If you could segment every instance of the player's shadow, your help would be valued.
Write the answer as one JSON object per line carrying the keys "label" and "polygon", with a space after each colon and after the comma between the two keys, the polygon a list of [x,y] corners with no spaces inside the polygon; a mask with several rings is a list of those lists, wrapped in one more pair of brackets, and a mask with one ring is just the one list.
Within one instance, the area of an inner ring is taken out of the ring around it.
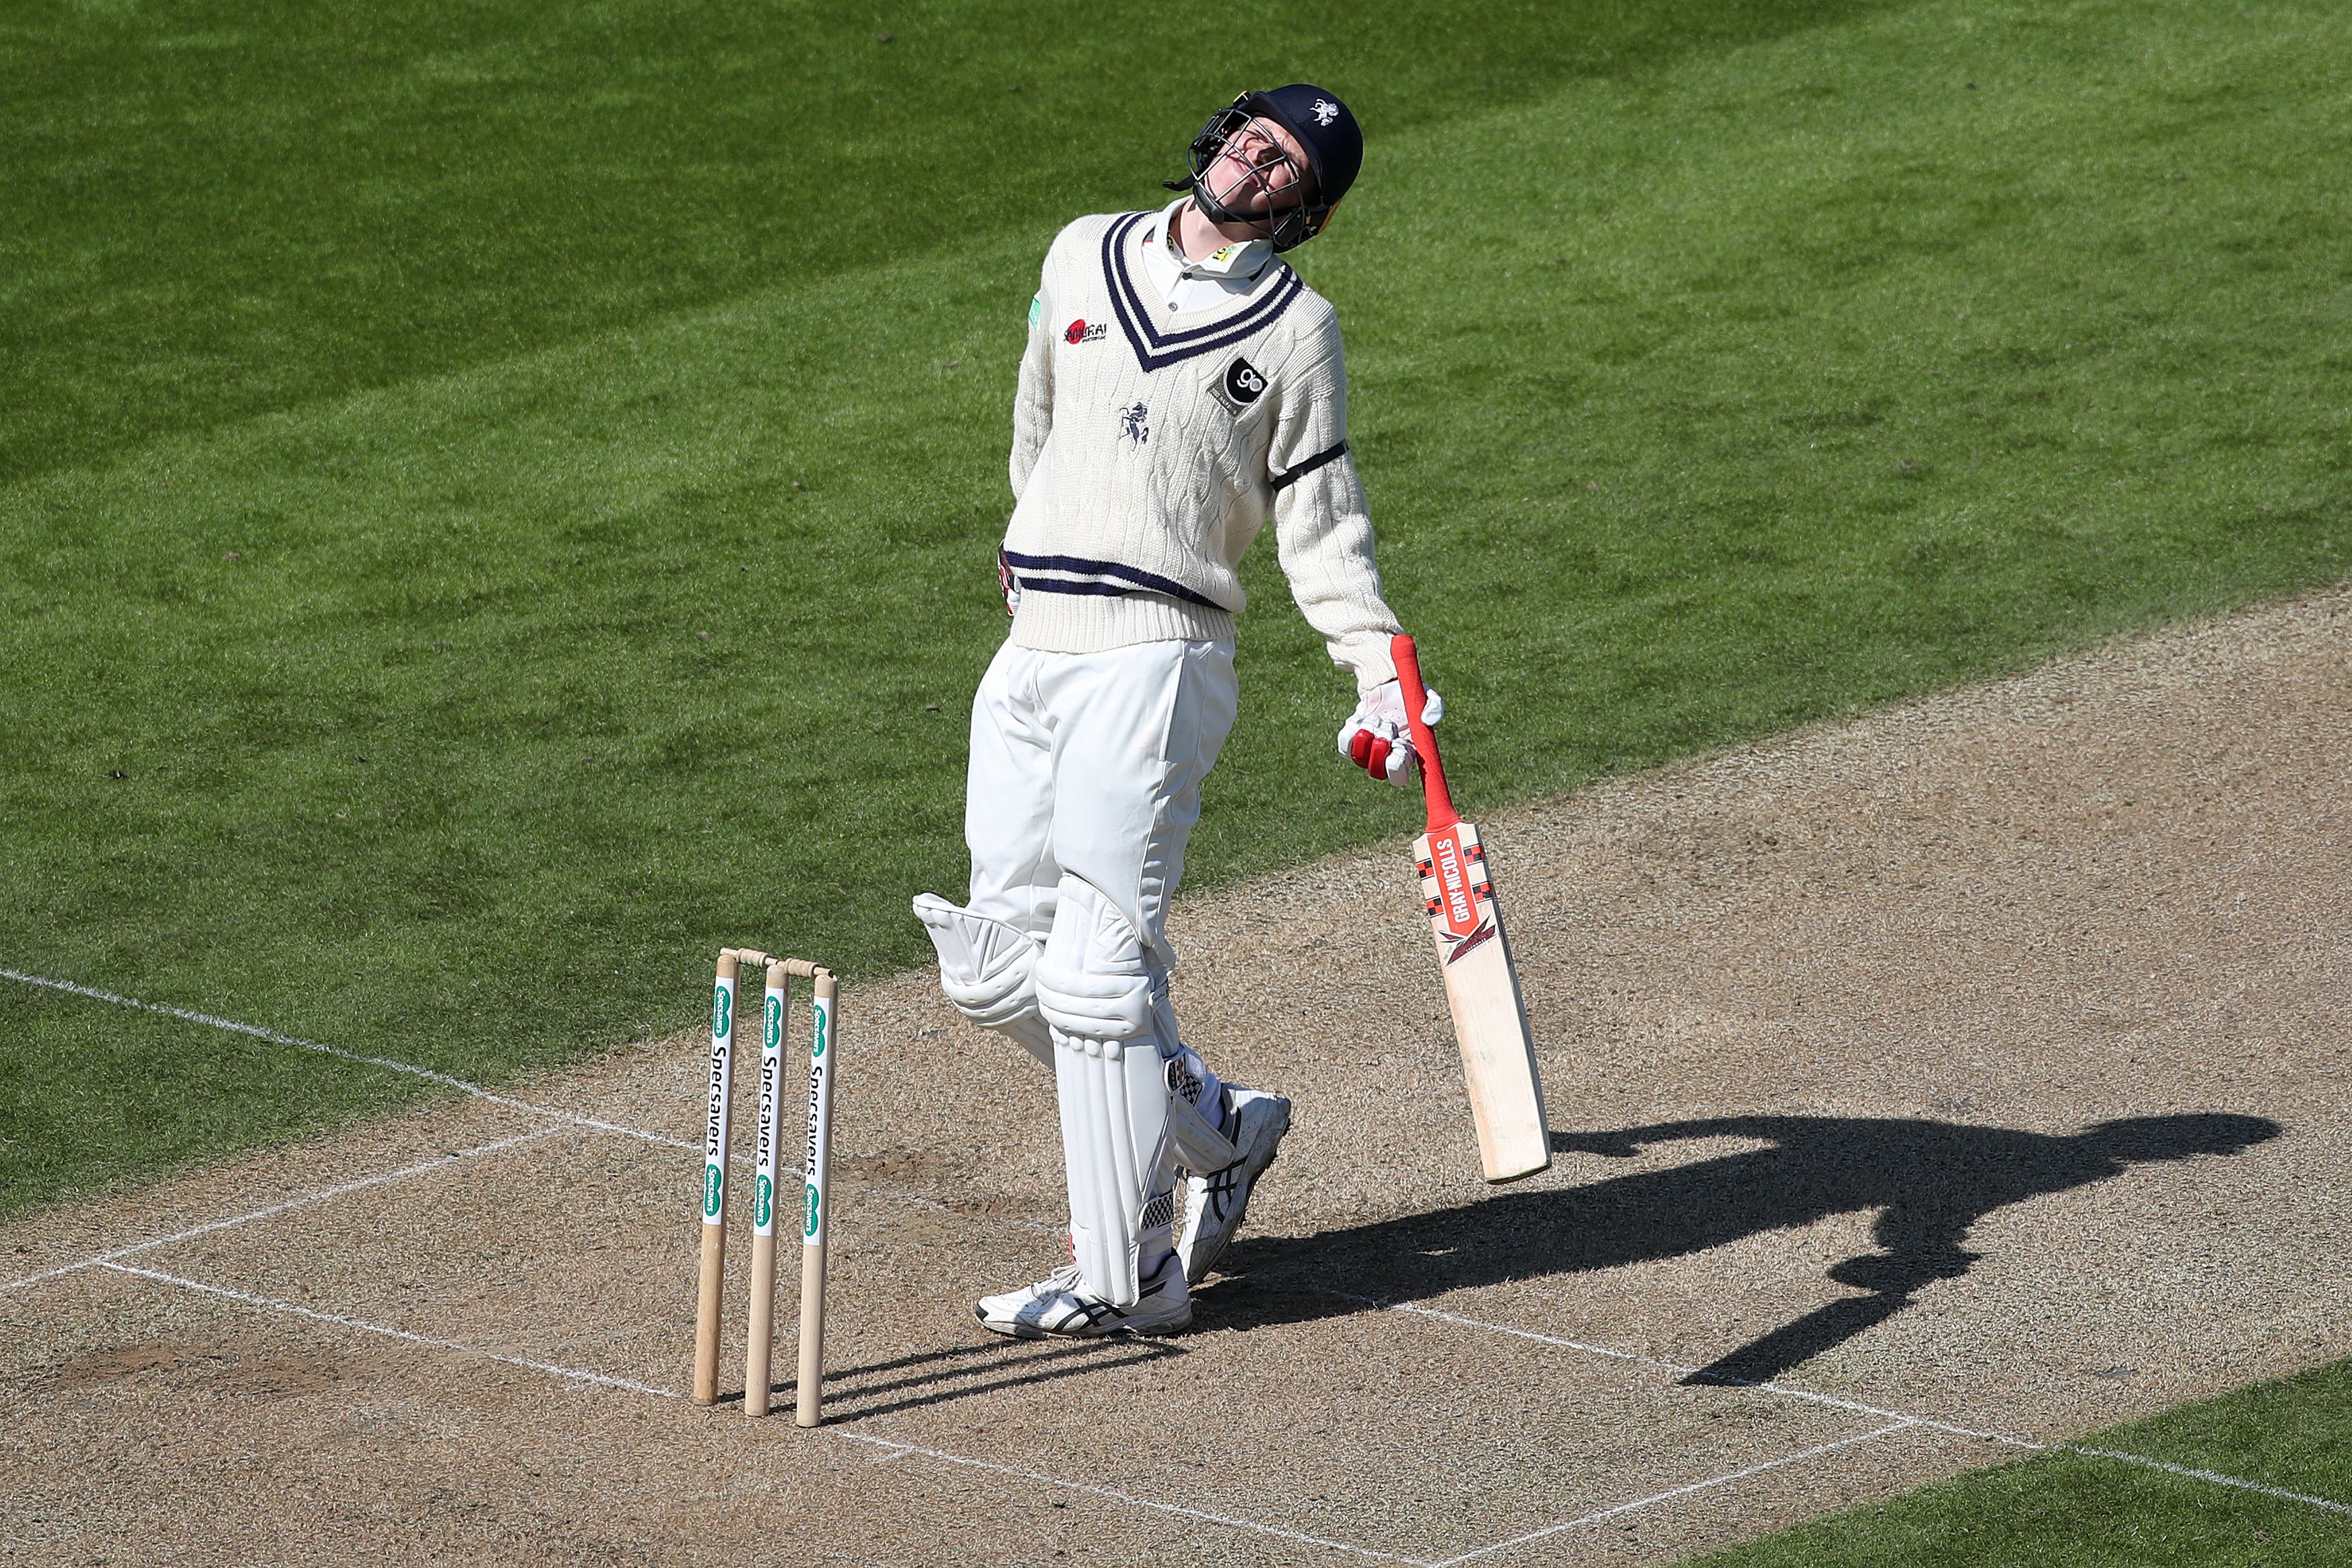
{"label": "player's shadow", "polygon": [[1767,1381],[1893,1317],[1928,1283],[1962,1275],[1979,1256],[1963,1245],[1977,1220],[2010,1204],[2124,1175],[2134,1164],[2239,1152],[2281,1133],[2277,1122],[2248,1115],[2199,1113],[2108,1121],[2067,1136],[1928,1121],[1795,1116],[1724,1117],[1593,1133],[1552,1133],[1556,1152],[1631,1159],[1649,1145],[1714,1139],[1765,1141],[1769,1145],[1566,1188],[1507,1191],[1471,1205],[1297,1238],[1237,1240],[1223,1263],[1230,1278],[1195,1294],[1207,1322],[1233,1327],[1333,1316],[1460,1289],[1697,1254],[1764,1232],[1804,1226],[1836,1214],[1877,1211],[1874,1237],[1881,1250],[1848,1258],[1826,1270],[1830,1279],[1867,1292],[1833,1300],[1727,1353],[1688,1381]]}

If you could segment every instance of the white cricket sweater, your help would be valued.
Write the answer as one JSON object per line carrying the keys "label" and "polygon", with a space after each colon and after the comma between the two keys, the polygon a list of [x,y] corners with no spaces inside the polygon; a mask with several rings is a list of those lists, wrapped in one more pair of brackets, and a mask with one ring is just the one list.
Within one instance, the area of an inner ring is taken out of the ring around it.
{"label": "white cricket sweater", "polygon": [[1345,367],[1334,310],[1286,264],[1270,258],[1254,279],[1186,280],[1171,290],[1175,270],[1142,247],[1161,245],[1181,201],[1163,212],[1085,216],[1064,228],[1046,254],[1018,383],[1010,475],[1017,503],[1004,542],[1004,566],[1014,595],[1013,642],[1040,651],[1090,652],[1153,640],[1227,638],[1246,600],[1235,566],[1271,515],[1281,564],[1302,612],[1363,691],[1394,677],[1388,641],[1401,627],[1382,598],[1364,495],[1347,452]]}

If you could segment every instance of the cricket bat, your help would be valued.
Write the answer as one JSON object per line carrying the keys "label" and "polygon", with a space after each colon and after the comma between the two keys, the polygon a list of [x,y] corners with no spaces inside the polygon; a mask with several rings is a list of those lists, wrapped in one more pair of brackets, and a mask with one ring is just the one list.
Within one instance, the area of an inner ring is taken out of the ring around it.
{"label": "cricket bat", "polygon": [[1412,637],[1399,634],[1391,645],[1413,746],[1420,762],[1427,809],[1427,829],[1414,844],[1425,909],[1430,917],[1476,1131],[1484,1177],[1489,1183],[1507,1182],[1544,1170],[1551,1163],[1549,1133],[1528,1018],[1484,852],[1475,826],[1461,819],[1451,800],[1433,733],[1422,719],[1426,697]]}

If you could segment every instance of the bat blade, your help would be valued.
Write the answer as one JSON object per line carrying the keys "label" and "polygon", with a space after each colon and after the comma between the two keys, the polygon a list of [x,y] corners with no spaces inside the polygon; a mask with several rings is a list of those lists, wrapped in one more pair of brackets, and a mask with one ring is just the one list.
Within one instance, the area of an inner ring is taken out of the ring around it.
{"label": "bat blade", "polygon": [[1425,907],[1431,920],[1477,1136],[1483,1173],[1489,1183],[1508,1182],[1549,1168],[1551,1152],[1538,1072],[1524,1001],[1476,827],[1462,820],[1453,805],[1433,735],[1423,720],[1425,698],[1412,638],[1399,635],[1391,646],[1428,805],[1428,829],[1414,845]]}
{"label": "bat blade", "polygon": [[1514,963],[1475,825],[1458,821],[1418,838],[1415,850],[1475,1128],[1484,1177],[1492,1184],[1514,1180],[1549,1168],[1550,1150],[1538,1065]]}

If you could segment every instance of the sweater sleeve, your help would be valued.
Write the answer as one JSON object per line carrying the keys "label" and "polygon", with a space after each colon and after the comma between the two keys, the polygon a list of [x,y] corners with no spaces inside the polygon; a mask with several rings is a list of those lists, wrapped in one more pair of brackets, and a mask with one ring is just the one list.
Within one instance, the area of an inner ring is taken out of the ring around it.
{"label": "sweater sleeve", "polygon": [[1324,637],[1334,663],[1353,672],[1360,693],[1395,678],[1389,640],[1402,628],[1384,600],[1373,556],[1374,536],[1363,491],[1347,451],[1345,366],[1336,321],[1327,313],[1295,353],[1293,366],[1276,379],[1280,401],[1269,442],[1267,465],[1279,561],[1304,616]]}
{"label": "sweater sleeve", "polygon": [[1051,322],[1056,318],[1050,296],[1055,251],[1051,250],[1041,270],[1038,290],[1030,306],[1026,342],[1020,366],[1013,408],[1013,436],[1009,468],[1011,487],[1016,501],[1023,496],[1051,429],[1053,383]]}

